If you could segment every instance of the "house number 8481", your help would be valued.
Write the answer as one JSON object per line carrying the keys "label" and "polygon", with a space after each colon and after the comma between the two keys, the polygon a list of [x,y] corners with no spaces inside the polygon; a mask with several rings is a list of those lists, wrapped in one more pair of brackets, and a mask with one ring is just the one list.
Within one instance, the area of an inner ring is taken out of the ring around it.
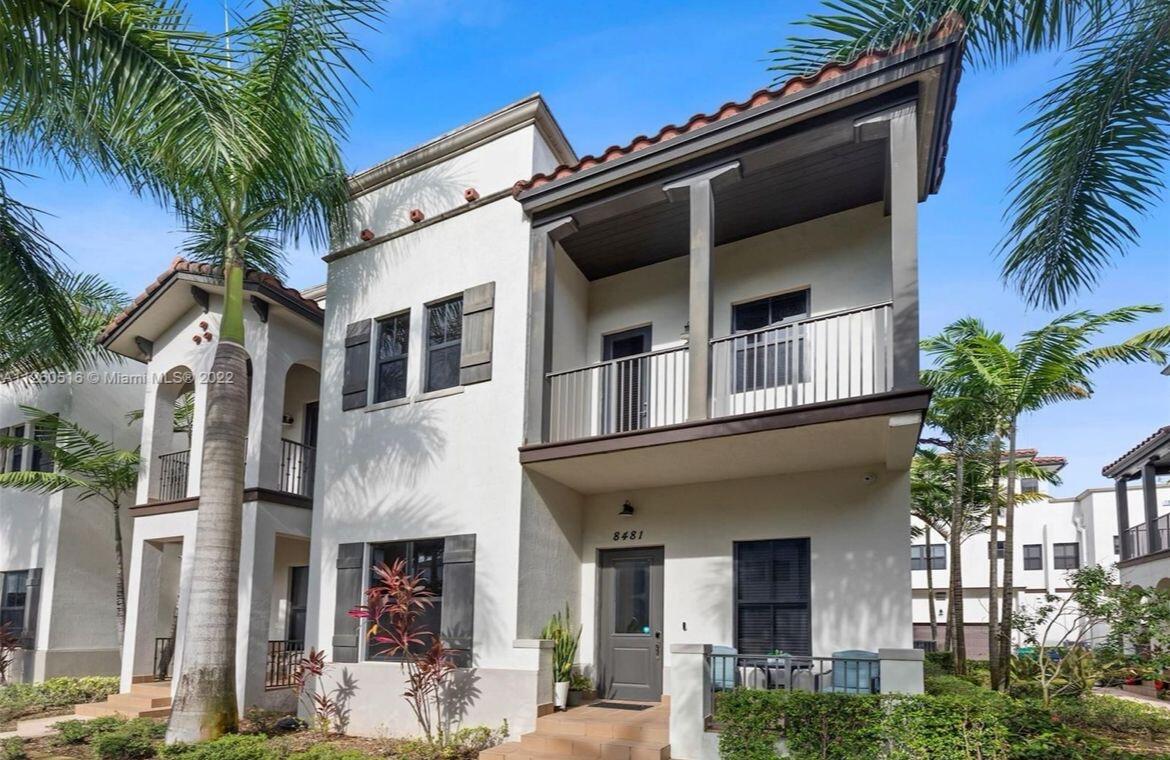
{"label": "house number 8481", "polygon": [[630,531],[614,531],[612,540],[616,542],[640,540],[643,538],[643,530],[632,530]]}

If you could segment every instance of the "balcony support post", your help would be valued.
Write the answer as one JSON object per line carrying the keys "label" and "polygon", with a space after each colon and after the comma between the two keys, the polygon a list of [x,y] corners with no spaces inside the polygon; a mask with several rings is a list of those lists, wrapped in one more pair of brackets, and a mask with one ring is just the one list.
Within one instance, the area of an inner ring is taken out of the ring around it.
{"label": "balcony support post", "polygon": [[689,200],[689,327],[687,420],[704,420],[710,416],[710,346],[712,327],[712,274],[714,239],[714,191],[718,186],[739,179],[741,166],[737,160],[726,164],[664,185],[663,189],[672,201],[680,200],[685,197]]}
{"label": "balcony support post", "polygon": [[553,327],[556,250],[557,243],[578,229],[571,216],[531,227],[530,234],[529,292],[525,392],[525,444],[543,443],[548,441],[550,401],[550,385],[547,375],[552,370]]}
{"label": "balcony support post", "polygon": [[919,198],[917,121],[915,105],[909,104],[893,110],[889,118],[889,189],[892,275],[893,381],[894,388],[906,388],[919,386],[919,306],[918,295],[917,206]]}
{"label": "balcony support post", "polygon": [[1156,472],[1156,460],[1151,460],[1143,466],[1141,475],[1144,510],[1148,537],[1148,551],[1151,555],[1163,549],[1160,533],[1157,526],[1158,514]]}
{"label": "balcony support post", "polygon": [[1115,493],[1120,549],[1120,557],[1123,561],[1132,558],[1132,552],[1129,543],[1129,527],[1128,491],[1127,480],[1123,475],[1115,479]]}

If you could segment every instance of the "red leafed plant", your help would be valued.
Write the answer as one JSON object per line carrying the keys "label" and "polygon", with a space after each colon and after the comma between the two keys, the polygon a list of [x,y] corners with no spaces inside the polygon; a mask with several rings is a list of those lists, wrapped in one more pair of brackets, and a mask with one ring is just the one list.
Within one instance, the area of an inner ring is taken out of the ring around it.
{"label": "red leafed plant", "polygon": [[299,661],[293,672],[292,679],[292,687],[299,703],[304,703],[312,713],[314,721],[314,728],[325,734],[331,733],[335,725],[341,722],[341,713],[339,701],[331,697],[322,680],[316,689],[310,690],[310,678],[323,679],[327,664],[324,652],[311,648],[307,654]]}
{"label": "red leafed plant", "polygon": [[12,630],[8,623],[2,623],[0,627],[0,686],[7,684],[10,668],[12,664],[15,652],[20,648],[20,636]]}
{"label": "red leafed plant", "polygon": [[368,641],[377,646],[384,657],[401,662],[406,671],[407,686],[403,694],[428,742],[445,744],[446,736],[442,719],[443,691],[448,677],[455,667],[450,652],[435,631],[425,629],[420,623],[420,616],[434,604],[433,593],[426,588],[426,580],[422,574],[409,574],[404,561],[399,559],[390,566],[380,564],[372,568],[377,580],[365,593],[366,604],[349,611],[350,616],[366,621]]}

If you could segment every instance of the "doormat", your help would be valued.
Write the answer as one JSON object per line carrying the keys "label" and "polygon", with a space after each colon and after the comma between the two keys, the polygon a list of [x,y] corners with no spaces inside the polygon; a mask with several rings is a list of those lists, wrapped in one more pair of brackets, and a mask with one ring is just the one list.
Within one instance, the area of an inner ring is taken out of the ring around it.
{"label": "doormat", "polygon": [[616,702],[604,701],[598,701],[589,706],[600,708],[635,711],[640,711],[649,709],[655,705],[652,704],[640,704]]}

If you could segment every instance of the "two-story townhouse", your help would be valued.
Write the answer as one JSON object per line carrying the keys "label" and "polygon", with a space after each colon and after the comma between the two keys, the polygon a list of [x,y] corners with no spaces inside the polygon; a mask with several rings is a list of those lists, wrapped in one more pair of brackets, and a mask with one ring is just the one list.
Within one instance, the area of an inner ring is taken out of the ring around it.
{"label": "two-story townhouse", "polygon": [[[121,661],[121,692],[107,704],[78,707],[84,714],[166,714],[171,686],[155,686],[181,667],[185,629],[192,625],[216,625],[216,621],[189,621],[185,604],[193,567],[206,397],[223,303],[222,273],[217,268],[177,258],[101,335],[101,345],[145,367],[146,384],[140,389],[143,414],[140,473],[135,503],[129,511],[135,524],[128,577],[127,622]],[[309,540],[314,499],[323,288],[300,293],[271,276],[250,270],[245,277],[245,335],[250,403],[244,485],[237,635],[237,692],[242,708],[290,706],[290,676],[304,646],[308,587]]]}
{"label": "two-story townhouse", "polygon": [[[728,684],[743,675],[749,658],[789,655],[824,689],[838,684],[823,671],[865,649],[882,665],[849,689],[921,690],[921,653],[912,649],[908,522],[909,466],[930,394],[918,382],[917,204],[939,189],[959,61],[958,41],[944,29],[923,44],[866,55],[579,161],[537,97],[525,100],[352,178],[351,228],[329,261],[319,480],[326,485],[314,513],[311,614],[317,640],[356,687],[346,705],[352,731],[411,731],[399,665],[381,657],[352,616],[375,563],[401,557],[438,590],[437,628],[459,654],[455,714],[466,723],[508,721],[523,732],[549,707],[548,653],[537,637],[550,616],[567,605],[583,628],[577,663],[606,698],[670,704],[647,712],[670,720],[638,737],[679,758],[715,757],[713,735],[705,731],[716,645],[737,659],[724,668]],[[549,715],[523,739],[531,752],[558,725]],[[537,172],[514,186],[518,205],[507,198],[512,177]]]}
{"label": "two-story townhouse", "polygon": [[[111,506],[97,498],[81,502],[75,489],[47,495],[0,487],[0,620],[21,637],[24,646],[15,659],[11,677],[18,681],[38,681],[56,676],[111,675],[118,673],[120,653],[116,617],[115,533]],[[35,407],[78,424],[120,448],[131,449],[138,443],[139,427],[126,416],[141,406],[143,372],[139,367],[108,356],[76,372],[48,372],[0,384],[0,434],[16,437],[36,436],[22,407]],[[52,461],[31,445],[0,450],[0,472],[53,469]],[[121,529],[128,547],[133,523],[123,510]]]}
{"label": "two-story townhouse", "polygon": [[[1121,559],[1121,532],[1118,528],[1115,488],[1089,488],[1072,497],[1049,496],[1017,504],[1014,534],[1014,603],[1016,609],[1035,608],[1050,595],[1063,596],[1069,592],[1067,573],[1089,565],[1112,566]],[[988,616],[990,568],[990,552],[996,552],[998,581],[1003,582],[1004,532],[1002,525],[995,547],[988,532],[969,537],[963,542],[962,561],[964,600],[965,645],[969,657],[982,660],[988,658]],[[917,645],[930,648],[935,645],[931,635],[929,605],[933,603],[939,632],[937,646],[944,646],[944,630],[949,613],[948,594],[950,551],[948,543],[936,531],[930,531],[933,590],[928,588],[925,532],[911,545],[911,567],[914,602],[914,637]],[[1018,456],[1057,473],[1067,462],[1061,456],[1042,456],[1034,449],[1020,449]],[[1042,492],[1045,486],[1025,478],[1019,482],[1023,492]],[[1064,631],[1058,625],[1051,634],[1058,639]],[[926,532],[927,528],[915,518],[911,524]]]}
{"label": "two-story townhouse", "polygon": [[1153,588],[1170,589],[1170,476],[1170,425],[1160,428],[1102,470],[1104,476],[1114,480],[1115,506],[1120,535],[1118,568],[1121,582]]}

